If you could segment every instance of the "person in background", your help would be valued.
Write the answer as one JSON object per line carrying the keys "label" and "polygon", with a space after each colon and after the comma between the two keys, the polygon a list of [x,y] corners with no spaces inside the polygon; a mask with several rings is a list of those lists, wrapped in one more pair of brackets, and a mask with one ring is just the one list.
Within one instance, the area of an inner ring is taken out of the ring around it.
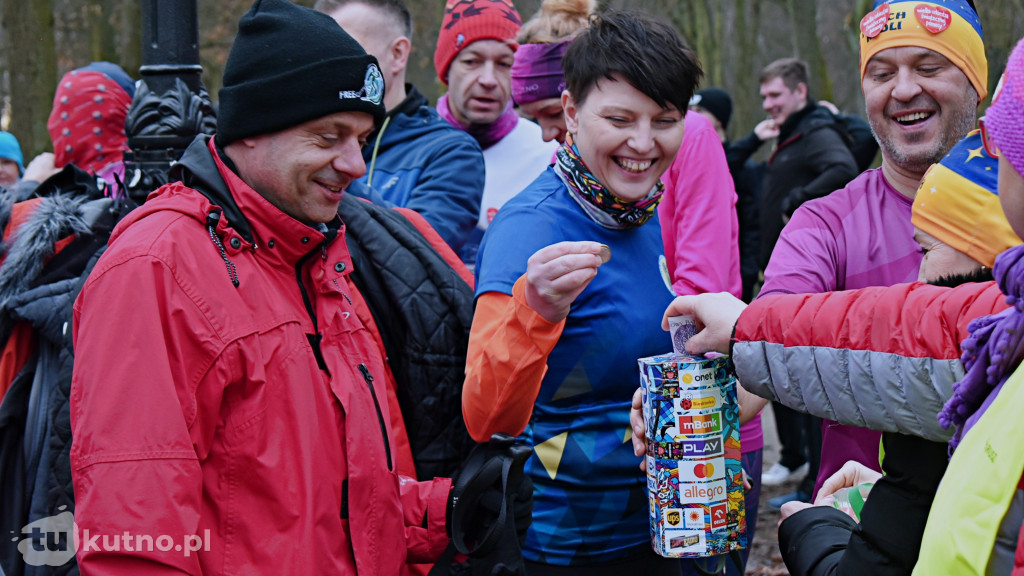
{"label": "person in background", "polygon": [[53,146],[53,153],[45,152],[35,157],[26,168],[22,183],[18,187],[19,200],[27,199],[38,185],[67,165],[73,164],[80,169],[96,176],[106,183],[107,194],[118,197],[123,193],[124,166],[123,153],[129,150],[125,124],[128,111],[135,93],[135,83],[121,67],[109,62],[101,61],[67,72],[58,83],[47,127]]}
{"label": "person in background", "polygon": [[824,196],[853,179],[857,173],[857,164],[849,147],[847,131],[827,109],[818,106],[810,97],[808,65],[796,58],[784,58],[770,63],[761,72],[759,78],[762,107],[769,117],[758,124],[750,134],[734,144],[736,151],[751,154],[767,141],[775,139],[776,144],[766,164],[760,210],[761,251],[759,261],[762,270],[766,267],[782,228],[798,207],[808,200]]}
{"label": "person in background", "polygon": [[541,127],[543,139],[548,142],[564,143],[566,132],[562,95],[565,89],[563,57],[571,40],[589,25],[589,19],[597,10],[597,0],[544,0],[535,14],[525,22],[517,38],[519,45],[511,71],[511,97],[523,115],[533,120]]}
{"label": "person in background", "polygon": [[567,133],[556,163],[500,210],[482,242],[477,271],[477,305],[471,334],[463,407],[467,428],[477,441],[499,431],[519,436],[536,450],[525,468],[534,485],[534,519],[524,547],[528,575],[682,574],[685,561],[657,557],[651,549],[646,480],[629,446],[628,404],[636,381],[636,358],[664,352],[670,344],[655,322],[673,296],[665,287],[658,259],[663,250],[657,204],[665,192],[660,180],[675,158],[684,135],[683,115],[701,74],[697,59],[670,25],[639,14],[611,11],[601,14],[569,44],[564,58],[566,89],[562,97]]}
{"label": "person in background", "polygon": [[[882,166],[864,172],[843,188],[799,207],[782,232],[770,258],[759,298],[777,294],[803,294],[889,285],[917,280],[922,255],[913,235],[911,215],[913,201],[923,174],[976,126],[977,105],[987,94],[988,70],[979,16],[965,0],[946,1],[940,8],[950,11],[949,26],[934,33],[918,25],[915,10],[928,3],[876,1],[875,8],[861,20],[860,69],[868,121],[881,146]],[[799,499],[808,502],[821,484],[848,460],[855,460],[878,471],[878,432],[823,420],[821,427],[821,462],[814,490]]]}
{"label": "person in background", "polygon": [[313,8],[331,16],[371,54],[378,59],[385,82],[384,104],[388,112],[380,129],[370,137],[369,144],[362,153],[369,170],[358,180],[378,192],[389,203],[418,211],[457,254],[476,228],[484,185],[483,158],[479,145],[471,137],[451,125],[429,106],[426,97],[414,86],[406,82],[406,72],[412,48],[413,24],[409,10],[403,0],[318,0]]}
{"label": "person in background", "polygon": [[437,101],[437,110],[442,117],[474,138],[483,150],[485,181],[475,234],[464,245],[460,255],[470,268],[476,265],[480,239],[502,205],[533,181],[550,163],[557,145],[544,143],[540,127],[518,115],[513,107],[510,95],[510,73],[517,45],[515,39],[521,28],[521,19],[511,0],[447,0],[434,57],[435,70],[448,91]]}
{"label": "person in background", "polygon": [[858,171],[862,172],[870,168],[878,154],[879,146],[868,122],[858,114],[847,114],[842,112],[832,102],[825,100],[818,100],[818,105],[829,110],[837,120],[845,129],[849,137],[850,148],[856,161]]}
{"label": "person in background", "polygon": [[[734,162],[744,161],[767,141],[775,138],[776,146],[765,165],[759,210],[759,269],[765,269],[783,226],[797,207],[807,200],[823,196],[850,181],[857,173],[856,162],[848,147],[846,131],[827,110],[816,105],[810,97],[808,68],[805,62],[794,58],[786,58],[772,62],[762,70],[759,78],[762,106],[769,118],[759,123],[752,133],[732,144]],[[809,502],[817,472],[821,444],[820,422],[811,416],[794,412],[779,404],[773,404],[776,427],[781,446],[781,459],[761,476],[766,485],[776,485],[795,478],[803,478],[795,492],[771,499],[768,506],[776,510],[783,502],[794,499]]]}
{"label": "person in background", "polygon": [[4,131],[0,133],[0,187],[6,188],[10,188],[20,180],[24,172],[23,155],[20,144],[15,136],[9,132]]}
{"label": "person in background", "polygon": [[740,257],[740,270],[742,282],[742,300],[749,303],[755,295],[754,290],[758,281],[760,270],[758,263],[759,247],[759,207],[764,165],[756,162],[745,153],[736,150],[728,138],[727,132],[733,109],[732,99],[726,91],[713,87],[698,91],[691,100],[689,109],[700,114],[709,120],[723,145],[730,173],[732,177],[737,195],[736,210],[738,225],[738,241]]}

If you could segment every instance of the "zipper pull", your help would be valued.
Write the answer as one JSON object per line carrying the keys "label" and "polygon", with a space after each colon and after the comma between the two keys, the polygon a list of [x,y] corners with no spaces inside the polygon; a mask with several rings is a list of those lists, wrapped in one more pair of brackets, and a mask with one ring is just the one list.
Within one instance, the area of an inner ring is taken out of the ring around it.
{"label": "zipper pull", "polygon": [[368,383],[373,383],[374,379],[368,368],[365,364],[359,364],[358,367],[364,378]]}
{"label": "zipper pull", "polygon": [[326,237],[321,243],[321,255],[322,261],[326,261],[328,257],[327,251],[328,237],[329,230],[325,223],[319,223],[317,227],[318,231]]}

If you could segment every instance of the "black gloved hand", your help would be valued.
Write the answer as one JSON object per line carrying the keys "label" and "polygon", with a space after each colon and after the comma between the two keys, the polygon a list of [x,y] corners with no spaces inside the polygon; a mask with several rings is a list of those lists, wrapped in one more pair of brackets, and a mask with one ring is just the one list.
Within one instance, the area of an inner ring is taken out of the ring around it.
{"label": "black gloved hand", "polygon": [[[473,559],[474,573],[487,574],[525,574],[520,548],[532,518],[532,481],[523,474],[523,467],[533,450],[527,446],[516,445],[512,437],[496,433],[487,444],[481,444],[474,448],[456,479],[449,499],[448,528],[455,549]],[[517,535],[515,539],[509,538],[513,532]]]}
{"label": "black gloved hand", "polygon": [[[521,473],[517,488],[508,495],[509,511],[513,516],[517,538],[521,548],[524,544],[527,532],[532,521],[533,503],[533,487],[532,478]],[[481,520],[484,526],[497,521],[500,514],[500,508],[505,494],[502,490],[500,483],[494,483],[481,494],[478,505],[480,509]]]}

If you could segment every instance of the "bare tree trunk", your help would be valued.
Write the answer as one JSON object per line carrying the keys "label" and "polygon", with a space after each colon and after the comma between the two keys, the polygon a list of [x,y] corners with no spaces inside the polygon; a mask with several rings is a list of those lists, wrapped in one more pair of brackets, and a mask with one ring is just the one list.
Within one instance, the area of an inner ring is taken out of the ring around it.
{"label": "bare tree trunk", "polygon": [[51,147],[50,139],[45,125],[51,108],[57,80],[56,67],[56,51],[54,41],[54,20],[52,0],[15,1],[6,0],[0,3],[0,15],[4,28],[6,61],[9,65],[11,106],[12,113],[10,129],[20,141],[26,160]]}
{"label": "bare tree trunk", "polygon": [[815,99],[833,99],[832,84],[822,50],[817,28],[817,5],[816,0],[788,0],[788,6],[794,30],[793,37],[796,49],[794,56],[807,62],[810,73],[810,96]]}
{"label": "bare tree trunk", "polygon": [[141,65],[141,23],[140,2],[136,0],[117,0],[113,2],[115,15],[119,30],[118,40],[116,46],[116,53],[120,55],[119,63],[132,78],[139,78],[138,70]]}
{"label": "bare tree trunk", "polygon": [[1004,69],[1011,51],[1024,33],[1024,0],[990,0],[986,2],[977,2],[980,17],[982,21],[986,51],[989,67],[989,77],[988,81],[989,95],[986,101],[986,105],[990,103],[992,94]]}
{"label": "bare tree trunk", "polygon": [[732,62],[733,66],[731,81],[726,84],[732,88],[731,93],[734,103],[734,113],[730,132],[732,139],[747,134],[763,116],[758,93],[759,86],[757,80],[760,65],[756,58],[761,17],[761,0],[736,0],[735,13],[735,31],[734,35],[736,55]]}

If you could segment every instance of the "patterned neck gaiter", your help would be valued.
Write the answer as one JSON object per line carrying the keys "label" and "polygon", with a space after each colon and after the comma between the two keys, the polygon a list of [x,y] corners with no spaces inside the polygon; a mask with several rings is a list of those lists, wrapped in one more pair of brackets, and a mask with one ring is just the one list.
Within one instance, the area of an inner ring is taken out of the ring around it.
{"label": "patterned neck gaiter", "polygon": [[576,146],[572,134],[567,134],[565,143],[558,151],[556,156],[555,171],[568,188],[571,195],[591,219],[608,229],[624,229],[642,226],[654,215],[657,206],[664,192],[664,186],[660,180],[645,197],[633,202],[621,200],[596,179],[584,163]]}

